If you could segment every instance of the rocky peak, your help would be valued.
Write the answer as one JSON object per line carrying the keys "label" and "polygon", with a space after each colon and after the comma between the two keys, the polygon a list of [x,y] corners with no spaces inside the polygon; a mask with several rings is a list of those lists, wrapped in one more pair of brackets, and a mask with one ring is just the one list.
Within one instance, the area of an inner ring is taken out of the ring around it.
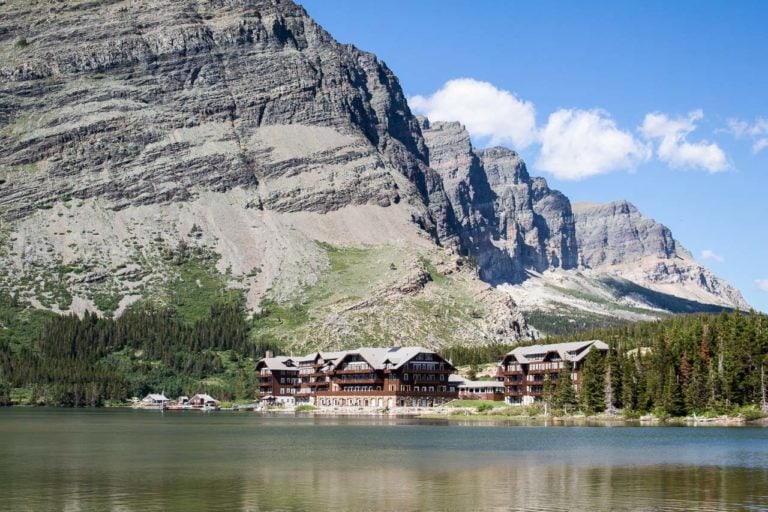
{"label": "rocky peak", "polygon": [[667,227],[645,216],[632,204],[624,200],[604,204],[582,203],[574,204],[576,227],[581,263],[589,268],[598,268],[604,265],[615,265],[637,261],[647,257],[668,258],[678,257],[692,259],[690,253],[678,245],[671,232]]}
{"label": "rocky peak", "polygon": [[632,204],[624,200],[620,200],[605,204],[587,203],[574,203],[576,228],[581,264],[585,267],[622,277],[642,286],[674,296],[688,299],[704,304],[716,304],[748,310],[748,305],[738,290],[713,274],[710,270],[696,262],[691,253],[675,240],[669,228],[644,215]]}
{"label": "rocky peak", "polygon": [[493,147],[491,148],[478,150],[477,154],[483,163],[489,183],[496,190],[502,190],[505,185],[515,185],[521,182],[526,182],[531,181],[525,164],[521,157],[516,152],[504,147]]}
{"label": "rocky peak", "polygon": [[523,161],[517,153],[502,147],[479,150],[473,148],[468,131],[461,124],[453,122],[431,122],[422,118],[420,122],[424,138],[429,149],[429,164],[442,177],[446,192],[462,229],[460,234],[465,248],[477,257],[483,278],[493,283],[518,282],[526,279],[528,270],[542,271],[551,268],[572,268],[577,264],[575,234],[569,200],[564,195],[550,189],[543,178],[531,179]]}

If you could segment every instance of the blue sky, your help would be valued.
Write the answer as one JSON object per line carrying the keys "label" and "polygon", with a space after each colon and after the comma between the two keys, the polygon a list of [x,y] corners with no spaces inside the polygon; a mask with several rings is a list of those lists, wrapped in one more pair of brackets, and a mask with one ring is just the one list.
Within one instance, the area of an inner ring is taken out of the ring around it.
{"label": "blue sky", "polygon": [[377,54],[398,76],[413,108],[437,116],[462,117],[478,147],[497,142],[520,151],[533,174],[545,176],[552,187],[564,192],[574,201],[606,201],[626,198],[647,215],[669,226],[677,239],[714,272],[740,288],[748,302],[761,311],[768,311],[768,207],[765,200],[768,176],[768,2],[647,1],[639,2],[551,2],[396,0],[385,2],[355,2],[339,0],[309,0],[301,2],[309,13],[338,40]]}

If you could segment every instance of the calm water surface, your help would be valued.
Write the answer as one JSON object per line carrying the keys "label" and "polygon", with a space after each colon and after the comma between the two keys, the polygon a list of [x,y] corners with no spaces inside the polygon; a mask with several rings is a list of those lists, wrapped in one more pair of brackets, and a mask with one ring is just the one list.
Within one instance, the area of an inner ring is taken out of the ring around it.
{"label": "calm water surface", "polygon": [[155,411],[8,409],[0,411],[0,508],[4,510],[112,510],[116,511],[193,510],[582,510],[768,510],[768,428],[575,427],[461,425],[404,419],[281,417],[242,413],[159,412]]}

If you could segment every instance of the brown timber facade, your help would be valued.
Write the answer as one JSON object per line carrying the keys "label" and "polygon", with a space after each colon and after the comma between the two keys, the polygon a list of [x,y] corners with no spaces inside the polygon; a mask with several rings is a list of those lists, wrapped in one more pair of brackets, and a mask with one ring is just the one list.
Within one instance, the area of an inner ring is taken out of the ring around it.
{"label": "brown timber facade", "polygon": [[572,367],[571,378],[572,384],[577,392],[580,387],[584,359],[591,350],[596,350],[602,353],[607,352],[608,347],[604,342],[597,340],[589,341],[519,347],[508,353],[500,363],[497,375],[504,385],[504,398],[507,403],[528,405],[541,400],[545,394],[545,384],[548,379],[551,392],[555,391],[560,374],[566,366],[566,360],[570,362]]}
{"label": "brown timber facade", "polygon": [[260,380],[259,397],[294,396],[297,403],[307,403],[322,407],[351,407],[369,409],[404,407],[426,407],[439,405],[457,398],[458,394],[456,381],[448,382],[455,368],[437,353],[418,347],[397,347],[393,348],[364,348],[341,352],[319,352],[296,358],[265,358],[257,364]]}

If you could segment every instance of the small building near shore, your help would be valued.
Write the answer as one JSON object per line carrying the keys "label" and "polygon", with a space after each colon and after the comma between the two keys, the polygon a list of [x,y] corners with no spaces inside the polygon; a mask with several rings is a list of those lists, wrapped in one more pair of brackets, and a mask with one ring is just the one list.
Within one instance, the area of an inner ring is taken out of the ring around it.
{"label": "small building near shore", "polygon": [[171,401],[163,394],[156,394],[150,393],[144,398],[140,402],[140,406],[145,407],[162,407],[168,404]]}
{"label": "small building near shore", "polygon": [[205,394],[197,394],[190,398],[188,402],[190,406],[197,407],[217,407],[220,402],[209,395]]}
{"label": "small building near shore", "polygon": [[458,385],[458,395],[459,399],[468,400],[483,400],[504,401],[504,383],[500,381],[473,381],[465,380]]}

